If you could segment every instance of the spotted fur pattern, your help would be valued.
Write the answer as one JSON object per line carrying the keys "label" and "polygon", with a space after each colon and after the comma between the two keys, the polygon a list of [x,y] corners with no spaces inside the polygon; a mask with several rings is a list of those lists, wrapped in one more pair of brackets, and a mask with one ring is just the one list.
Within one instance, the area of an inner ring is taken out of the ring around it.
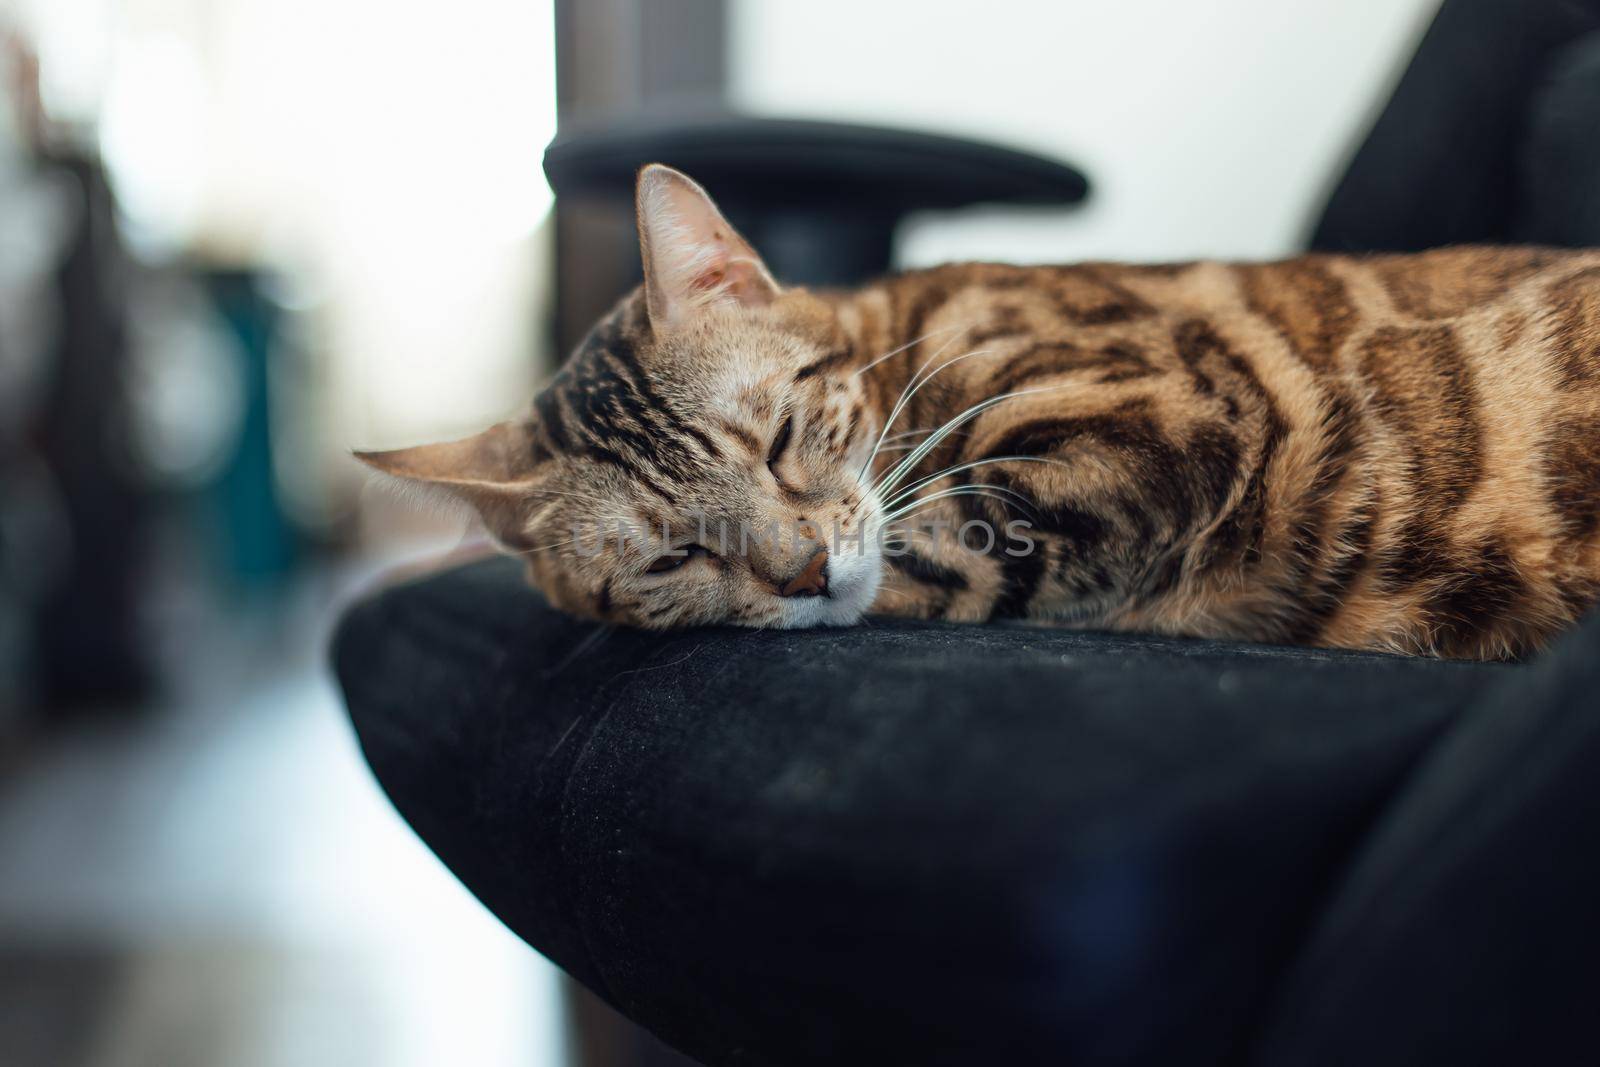
{"label": "spotted fur pattern", "polygon": [[[865,611],[970,622],[1011,618],[1078,627],[1497,659],[1535,652],[1600,597],[1600,252],[1458,247],[1414,256],[1307,256],[1279,263],[1040,267],[969,264],[905,273],[845,294],[780,289],[691,181],[654,167],[640,181],[647,284],[603,320],[527,415],[468,442],[369,456],[382,470],[442,485],[474,503],[509,550],[527,555],[532,579],[559,605],[586,616],[655,627],[717,622],[788,626],[855,622]],[[737,524],[803,520],[822,531],[899,529],[894,513],[922,501],[893,552],[832,550],[826,596],[780,595],[829,543],[749,548],[703,528],[705,515]],[[647,548],[581,556],[558,543],[578,512],[645,522],[673,541],[702,545],[684,565],[653,573]],[[959,530],[975,520],[996,528],[1021,517],[1029,524],[1032,552],[976,551]],[[682,195],[669,229],[653,230],[650,209],[666,190]],[[938,440],[890,489],[882,483],[913,445]],[[793,435],[774,464],[765,463],[786,424]],[[652,231],[693,247],[651,249]],[[668,255],[691,268],[671,274],[658,267]]]}

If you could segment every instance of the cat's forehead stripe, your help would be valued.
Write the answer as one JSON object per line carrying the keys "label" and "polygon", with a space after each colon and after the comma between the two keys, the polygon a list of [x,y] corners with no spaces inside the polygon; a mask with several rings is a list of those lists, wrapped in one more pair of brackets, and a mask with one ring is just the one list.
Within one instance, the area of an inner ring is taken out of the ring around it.
{"label": "cat's forehead stripe", "polygon": [[810,378],[830,374],[842,369],[853,360],[853,353],[850,347],[842,345],[804,367],[794,375],[793,381],[797,384]]}
{"label": "cat's forehead stripe", "polygon": [[650,482],[683,481],[704,476],[711,465],[725,458],[716,441],[681,414],[655,389],[637,358],[634,342],[611,320],[599,325],[539,400],[540,417],[551,420],[550,440],[565,451],[632,471],[647,468]]}
{"label": "cat's forehead stripe", "polygon": [[740,442],[747,450],[756,455],[760,455],[763,450],[762,442],[752,433],[748,429],[731,419],[723,418],[717,420],[721,429],[731,437]]}

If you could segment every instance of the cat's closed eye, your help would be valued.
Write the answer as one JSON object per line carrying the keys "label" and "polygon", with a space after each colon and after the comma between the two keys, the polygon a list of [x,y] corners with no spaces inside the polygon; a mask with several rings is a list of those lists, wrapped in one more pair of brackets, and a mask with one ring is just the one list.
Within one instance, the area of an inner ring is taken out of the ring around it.
{"label": "cat's closed eye", "polygon": [[774,469],[781,459],[789,443],[792,434],[793,416],[786,416],[772,442],[766,463],[776,476],[776,470]]}
{"label": "cat's closed eye", "polygon": [[659,556],[646,567],[646,574],[662,574],[677,570],[692,560],[710,556],[710,551],[700,544],[689,544]]}

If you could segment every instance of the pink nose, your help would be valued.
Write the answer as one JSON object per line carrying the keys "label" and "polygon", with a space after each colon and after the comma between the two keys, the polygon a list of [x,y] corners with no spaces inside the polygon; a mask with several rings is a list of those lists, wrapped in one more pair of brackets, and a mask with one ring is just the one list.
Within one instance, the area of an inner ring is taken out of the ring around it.
{"label": "pink nose", "polygon": [[803,596],[827,596],[828,584],[826,570],[828,559],[827,548],[819,546],[806,565],[797,575],[779,589],[779,595],[784,597]]}

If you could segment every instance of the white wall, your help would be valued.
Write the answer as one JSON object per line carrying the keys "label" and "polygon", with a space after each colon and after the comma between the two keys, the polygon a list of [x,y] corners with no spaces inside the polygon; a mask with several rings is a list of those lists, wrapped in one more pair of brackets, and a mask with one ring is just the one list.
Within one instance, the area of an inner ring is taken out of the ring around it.
{"label": "white wall", "polygon": [[0,0],[0,28],[12,12],[39,42],[45,101],[53,116],[95,129],[135,248],[158,258],[176,251],[208,263],[270,265],[294,283],[287,292],[302,300],[317,371],[296,445],[315,452],[295,469],[349,479],[361,473],[346,457],[350,447],[383,447],[466,433],[515,410],[532,393],[536,369],[544,365],[538,308],[549,292],[550,237],[545,224],[552,198],[539,163],[555,127],[554,17],[551,0],[451,0],[448,4],[387,0]]}
{"label": "white wall", "polygon": [[1072,213],[974,211],[908,226],[900,257],[911,265],[971,257],[1054,262],[1094,258],[1157,260],[1202,256],[1271,257],[1299,248],[1335,176],[1386,97],[1431,17],[1437,0],[733,0],[733,100],[752,112],[878,122],[991,139],[1073,162],[1087,171],[1096,188],[1090,206]]}

